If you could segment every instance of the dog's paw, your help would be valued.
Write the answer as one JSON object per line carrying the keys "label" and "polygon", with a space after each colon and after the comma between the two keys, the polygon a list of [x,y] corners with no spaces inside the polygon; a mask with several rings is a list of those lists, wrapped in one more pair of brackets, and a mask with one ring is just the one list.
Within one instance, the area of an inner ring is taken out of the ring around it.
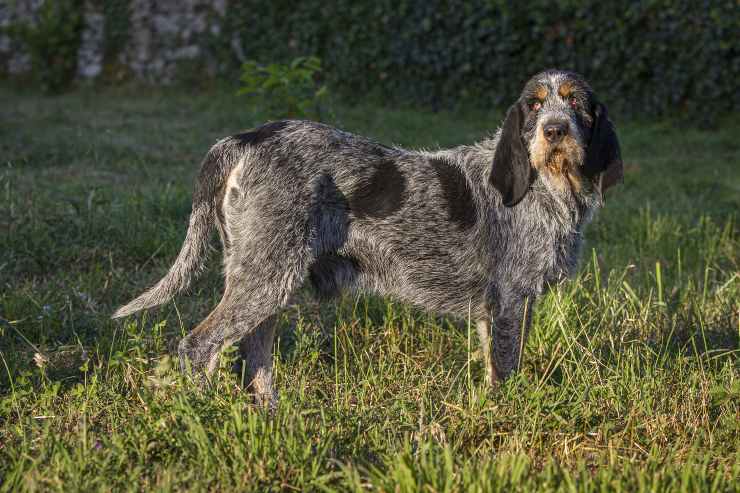
{"label": "dog's paw", "polygon": [[276,413],[278,404],[278,397],[276,391],[272,391],[268,393],[257,393],[253,394],[254,401],[257,406],[267,411],[270,415],[274,415]]}

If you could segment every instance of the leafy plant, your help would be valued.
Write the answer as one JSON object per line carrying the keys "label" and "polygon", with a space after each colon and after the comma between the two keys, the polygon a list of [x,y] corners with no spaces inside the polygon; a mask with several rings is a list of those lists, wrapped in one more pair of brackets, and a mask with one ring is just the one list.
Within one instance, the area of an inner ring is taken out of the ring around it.
{"label": "leafy plant", "polygon": [[464,100],[477,106],[501,108],[516,98],[524,81],[539,71],[553,67],[580,71],[615,112],[630,113],[641,117],[681,113],[697,122],[732,112],[740,69],[740,43],[736,42],[740,13],[734,0],[653,0],[642,2],[618,2],[558,0],[532,0],[524,3],[499,0],[336,0],[330,3],[322,0],[275,0],[268,2],[230,2],[224,33],[226,41],[239,40],[241,50],[261,62],[283,61],[309,53],[321,57],[328,87],[349,97],[377,95],[387,102],[422,104],[433,107],[454,105]]}
{"label": "leafy plant", "polygon": [[280,118],[284,117],[301,118],[306,117],[319,118],[322,110],[321,102],[327,95],[327,86],[318,84],[318,77],[321,72],[321,60],[316,57],[299,57],[286,64],[272,63],[268,65],[261,65],[255,61],[248,61],[243,64],[241,70],[241,87],[237,94],[250,96],[260,102],[272,117]]}
{"label": "leafy plant", "polygon": [[77,55],[81,40],[83,25],[83,10],[84,2],[80,0],[46,0],[37,11],[37,22],[33,25],[28,23],[11,26],[8,31],[10,35],[25,45],[31,58],[32,73],[45,92],[58,92],[69,86],[75,77],[77,66]]}
{"label": "leafy plant", "polygon": [[104,76],[111,80],[119,80],[125,77],[126,71],[124,65],[118,61],[119,54],[123,51],[131,36],[131,0],[105,0],[101,5],[104,20],[103,29],[103,64]]}

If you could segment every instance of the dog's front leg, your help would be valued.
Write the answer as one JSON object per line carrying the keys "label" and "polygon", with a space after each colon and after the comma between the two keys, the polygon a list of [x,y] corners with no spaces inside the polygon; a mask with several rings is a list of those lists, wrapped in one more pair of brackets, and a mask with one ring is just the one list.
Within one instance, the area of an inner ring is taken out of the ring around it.
{"label": "dog's front leg", "polygon": [[486,383],[489,387],[494,385],[499,381],[493,361],[491,323],[490,318],[484,318],[476,321],[476,326],[481,346],[486,372]]}
{"label": "dog's front leg", "polygon": [[534,294],[524,291],[510,288],[497,290],[491,315],[491,340],[487,365],[490,366],[489,377],[492,383],[504,381],[515,371],[519,369],[524,345],[528,333],[531,320],[532,305],[534,301]]}

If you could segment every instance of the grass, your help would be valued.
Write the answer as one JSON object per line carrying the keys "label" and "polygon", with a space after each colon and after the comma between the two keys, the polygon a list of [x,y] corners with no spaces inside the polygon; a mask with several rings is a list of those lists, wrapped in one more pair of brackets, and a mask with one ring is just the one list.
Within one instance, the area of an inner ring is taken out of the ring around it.
{"label": "grass", "polygon": [[[217,90],[195,95],[173,90],[88,89],[52,98],[2,87],[0,94],[0,490],[156,490],[605,491],[740,491],[740,281],[737,212],[740,207],[740,120],[733,116],[711,132],[666,123],[619,123],[626,168],[625,184],[611,193],[589,232],[579,277],[551,292],[538,306],[521,373],[494,392],[485,388],[476,345],[465,322],[425,313],[392,300],[351,296],[321,307],[305,295],[285,312],[280,325],[275,368],[281,401],[274,416],[254,407],[225,360],[213,386],[200,391],[177,374],[171,355],[178,339],[218,302],[221,286],[217,258],[189,296],[125,323],[109,321],[111,311],[160,277],[173,260],[185,233],[193,174],[206,149],[219,137],[250,127],[265,118],[231,95]],[[383,108],[338,106],[333,123],[384,141],[420,148],[474,141],[497,127],[501,112],[437,113]]]}

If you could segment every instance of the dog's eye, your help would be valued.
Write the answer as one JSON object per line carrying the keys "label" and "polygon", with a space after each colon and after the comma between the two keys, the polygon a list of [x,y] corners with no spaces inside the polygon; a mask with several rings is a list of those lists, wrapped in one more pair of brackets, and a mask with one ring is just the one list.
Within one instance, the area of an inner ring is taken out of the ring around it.
{"label": "dog's eye", "polygon": [[576,97],[572,96],[569,99],[569,103],[571,107],[575,108],[578,104],[578,101]]}
{"label": "dog's eye", "polygon": [[542,104],[540,101],[535,101],[530,104],[531,111],[537,111],[541,108]]}

